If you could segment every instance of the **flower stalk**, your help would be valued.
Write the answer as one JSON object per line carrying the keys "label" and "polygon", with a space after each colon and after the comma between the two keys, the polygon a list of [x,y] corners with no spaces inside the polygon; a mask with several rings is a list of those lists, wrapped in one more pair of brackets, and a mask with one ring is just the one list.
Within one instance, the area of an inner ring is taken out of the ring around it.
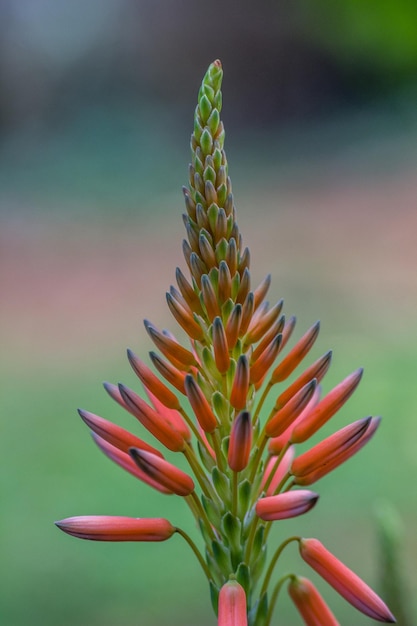
{"label": "flower stalk", "polygon": [[[282,299],[272,306],[265,299],[271,283],[270,274],[258,285],[253,285],[250,270],[251,258],[240,233],[224,145],[225,133],[221,118],[223,69],[218,59],[210,65],[202,81],[194,117],[188,183],[183,189],[186,210],[184,221],[186,235],[182,248],[189,276],[177,267],[175,274],[177,286],[171,286],[165,297],[174,320],[189,338],[184,346],[169,330],[161,330],[145,319],[145,328],[156,349],[149,352],[149,366],[129,349],[128,358],[147,398],[122,384],[104,383],[107,394],[136,419],[133,429],[152,437],[152,444],[99,416],[83,410],[79,414],[91,431],[100,450],[116,464],[159,492],[183,497],[200,529],[202,551],[185,531],[164,518],[155,519],[95,516],[64,519],[56,524],[67,534],[86,539],[106,541],[164,541],[177,532],[189,544],[209,582],[213,608],[218,617],[218,626],[270,626],[279,591],[288,579],[288,591],[305,623],[317,626],[338,623],[311,582],[290,572],[273,581],[282,551],[290,542],[298,541],[301,558],[359,610],[379,621],[395,621],[388,608],[368,586],[315,540],[292,536],[284,540],[268,561],[267,546],[271,525],[309,512],[318,501],[318,494],[304,488],[339,466],[365,445],[379,425],[379,418],[366,418],[350,424],[298,456],[298,444],[306,442],[343,406],[361,381],[362,369],[355,371],[320,400],[321,384],[331,364],[331,350],[318,359],[288,384],[288,379],[308,356],[318,337],[320,326],[318,321],[281,357],[294,331],[296,317],[284,318]],[[180,469],[171,458],[181,451],[190,471]],[[277,388],[272,410],[265,411],[265,405]],[[173,453],[166,461],[163,450]]]}

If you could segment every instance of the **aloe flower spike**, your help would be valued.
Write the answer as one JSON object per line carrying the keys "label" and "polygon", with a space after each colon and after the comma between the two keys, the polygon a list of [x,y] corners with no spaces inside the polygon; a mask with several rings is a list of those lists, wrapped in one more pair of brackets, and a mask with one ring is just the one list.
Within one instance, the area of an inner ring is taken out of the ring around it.
{"label": "aloe flower spike", "polygon": [[[377,430],[380,418],[367,418],[348,425],[311,447],[298,448],[335,415],[358,386],[363,370],[355,371],[322,398],[320,386],[331,364],[331,350],[288,380],[307,358],[320,333],[318,321],[281,357],[293,334],[296,318],[284,316],[282,298],[271,306],[266,297],[272,281],[270,275],[254,286],[251,271],[252,258],[238,227],[235,204],[224,145],[225,133],[221,116],[223,71],[219,59],[210,65],[199,89],[191,139],[191,157],[187,186],[183,186],[185,238],[182,245],[186,270],[175,269],[176,284],[166,292],[167,306],[185,341],[145,320],[145,328],[154,347],[149,353],[149,364],[128,349],[128,360],[139,381],[139,389],[105,383],[107,394],[124,409],[124,419],[130,419],[132,432],[89,411],[79,410],[99,449],[120,468],[164,495],[182,497],[201,535],[201,548],[183,529],[173,526],[166,518],[135,518],[104,516],[69,517],[57,523],[61,530],[78,538],[105,541],[166,541],[175,532],[182,536],[196,557],[209,584],[212,604],[220,626],[272,626],[273,611],[281,589],[288,580],[288,593],[307,626],[334,626],[338,623],[311,582],[293,574],[280,574],[275,584],[272,577],[281,566],[281,554],[291,542],[298,542],[301,558],[360,611],[379,621],[394,622],[393,616],[380,598],[316,539],[302,539],[293,532],[269,553],[269,532],[273,523],[283,529],[298,522],[294,518],[309,512],[318,503],[318,494],[305,488],[339,466],[364,446]],[[146,505],[146,498],[138,497],[139,514]]]}

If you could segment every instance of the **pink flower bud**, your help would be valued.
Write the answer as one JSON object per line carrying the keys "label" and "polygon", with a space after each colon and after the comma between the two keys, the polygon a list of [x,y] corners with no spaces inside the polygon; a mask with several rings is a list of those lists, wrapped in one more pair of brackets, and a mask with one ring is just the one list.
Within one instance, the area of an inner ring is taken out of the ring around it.
{"label": "pink flower bud", "polygon": [[231,580],[224,584],[219,593],[218,618],[218,626],[247,626],[246,594],[242,586],[236,580]]}
{"label": "pink flower bud", "polygon": [[299,577],[295,577],[290,580],[288,587],[289,594],[294,603],[305,622],[306,626],[340,626],[338,622],[333,614],[314,585],[307,578]]}
{"label": "pink flower bud", "polygon": [[269,496],[259,499],[256,504],[256,514],[265,521],[272,521],[285,519],[295,517],[308,512],[316,503],[318,499],[318,494],[308,490],[298,490],[286,492],[273,496]]}
{"label": "pink flower bud", "polygon": [[351,570],[326,549],[320,541],[313,538],[301,539],[299,543],[300,553],[304,561],[307,563],[343,597],[356,608],[366,615],[378,621],[389,623],[395,623],[396,620],[385,604],[374,591]]}
{"label": "pink flower bud", "polygon": [[68,534],[79,538],[100,541],[164,541],[170,538],[176,529],[172,526],[168,520],[161,518],[135,518],[116,516],[79,516],[64,519],[55,523],[59,528]]}

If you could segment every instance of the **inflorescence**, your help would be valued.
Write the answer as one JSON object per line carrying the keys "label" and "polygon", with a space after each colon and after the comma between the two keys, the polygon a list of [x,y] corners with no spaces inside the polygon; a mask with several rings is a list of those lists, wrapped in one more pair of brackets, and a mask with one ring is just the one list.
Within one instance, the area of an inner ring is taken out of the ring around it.
{"label": "inflorescence", "polygon": [[[219,60],[210,65],[199,91],[191,141],[192,161],[189,168],[189,184],[184,190],[186,212],[184,221],[187,237],[182,244],[190,279],[177,267],[176,276],[177,287],[172,286],[166,295],[168,308],[191,342],[185,347],[170,333],[145,320],[145,327],[158,352],[150,351],[151,368],[129,350],[127,358],[142,384],[148,400],[124,385],[105,384],[105,389],[112,398],[135,417],[156,440],[157,448],[105,419],[87,411],[79,411],[100,449],[114,462],[159,492],[183,497],[200,529],[205,548],[203,553],[185,531],[163,518],[136,518],[105,516],[72,517],[56,523],[67,534],[85,539],[105,541],[164,541],[178,533],[190,544],[207,578],[219,626],[269,626],[280,588],[287,582],[288,593],[307,625],[325,626],[339,624],[311,581],[294,573],[282,574],[278,581],[273,577],[281,553],[289,543],[296,542],[301,558],[351,604],[373,619],[383,622],[396,622],[386,605],[362,580],[315,539],[291,536],[278,546],[267,560],[268,538],[273,522],[304,514],[317,504],[318,495],[309,487],[351,457],[369,441],[381,421],[378,417],[366,417],[346,426],[298,456],[297,445],[308,440],[343,406],[361,381],[362,369],[353,372],[321,399],[320,383],[331,365],[330,350],[310,365],[289,385],[285,383],[310,351],[319,333],[319,323],[314,324],[283,357],[279,358],[292,334],[296,320],[282,315],[282,299],[271,307],[265,299],[270,285],[270,275],[254,289],[251,283],[249,249],[242,246],[224,148],[224,127],[220,118],[222,70]],[[165,459],[160,447],[185,455],[190,470],[189,474]],[[267,411],[265,401],[273,397],[273,410]]]}

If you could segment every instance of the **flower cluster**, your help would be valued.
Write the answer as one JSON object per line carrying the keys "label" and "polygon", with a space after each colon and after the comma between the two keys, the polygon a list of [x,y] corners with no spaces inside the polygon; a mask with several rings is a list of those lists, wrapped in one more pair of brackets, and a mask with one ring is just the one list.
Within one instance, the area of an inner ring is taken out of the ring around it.
{"label": "flower cluster", "polygon": [[[288,582],[288,592],[306,624],[326,626],[338,623],[311,581],[291,573],[274,582],[273,575],[282,550],[291,542],[297,542],[301,558],[348,601],[365,614],[384,623],[396,621],[382,600],[357,576],[328,551],[318,540],[291,536],[267,560],[267,541],[273,522],[307,513],[317,503],[318,495],[309,487],[356,453],[373,436],[380,419],[372,416],[352,423],[297,456],[296,445],[309,439],[341,408],[359,384],[363,370],[354,371],[322,398],[320,384],[330,366],[331,352],[325,353],[289,384],[285,384],[315,343],[320,328],[317,322],[280,358],[295,326],[295,318],[285,319],[282,300],[272,306],[265,300],[270,284],[269,275],[254,289],[251,283],[249,249],[242,246],[224,148],[224,128],[220,118],[222,69],[217,60],[208,69],[199,92],[191,141],[192,159],[189,169],[189,186],[183,189],[186,209],[184,220],[187,237],[182,244],[190,279],[177,267],[176,276],[177,287],[172,286],[166,296],[169,310],[191,341],[186,347],[170,333],[145,320],[146,329],[158,352],[150,352],[151,368],[129,350],[129,362],[141,382],[148,400],[124,385],[104,384],[109,395],[140,422],[155,440],[156,447],[99,416],[83,410],[79,414],[92,432],[98,447],[117,464],[160,493],[181,495],[197,521],[205,548],[203,554],[184,530],[163,519],[98,516],[68,518],[56,523],[61,530],[79,538],[106,541],[165,541],[177,532],[188,542],[208,579],[219,626],[268,626],[281,585]],[[160,446],[185,456],[191,472],[185,472],[164,458]]]}

